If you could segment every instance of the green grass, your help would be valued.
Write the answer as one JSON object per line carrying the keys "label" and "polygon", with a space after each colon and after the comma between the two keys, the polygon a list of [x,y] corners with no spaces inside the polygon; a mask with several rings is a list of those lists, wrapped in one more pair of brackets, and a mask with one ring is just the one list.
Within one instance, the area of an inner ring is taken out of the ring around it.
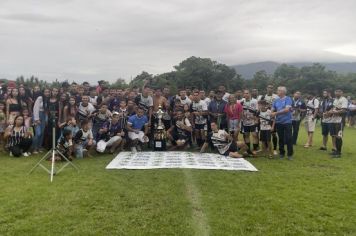
{"label": "green grass", "polygon": [[0,163],[0,235],[226,235],[356,235],[356,164],[355,129],[345,129],[344,152],[342,159],[331,159],[326,152],[317,150],[321,141],[319,129],[315,137],[315,147],[307,150],[303,148],[305,133],[301,126],[301,135],[294,160],[270,160],[263,158],[249,159],[259,170],[259,172],[196,170],[105,170],[105,166],[112,160],[113,156],[103,156],[74,161],[80,167],[80,173],[69,167],[55,177],[54,182],[50,184],[48,174],[39,169],[29,176],[27,173],[40,157],[14,159],[1,154]]}

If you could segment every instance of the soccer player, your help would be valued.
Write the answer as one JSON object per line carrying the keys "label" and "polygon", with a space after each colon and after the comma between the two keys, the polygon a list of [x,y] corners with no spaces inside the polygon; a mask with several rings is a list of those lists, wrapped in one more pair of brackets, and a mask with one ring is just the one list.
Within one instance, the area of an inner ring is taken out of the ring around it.
{"label": "soccer player", "polygon": [[137,114],[130,116],[127,123],[128,136],[131,141],[132,141],[131,146],[131,150],[135,153],[138,149],[139,151],[143,148],[141,148],[142,144],[149,142],[149,138],[147,137],[148,131],[148,127],[149,121],[147,117],[144,113],[144,109],[142,107],[138,107],[137,110]]}
{"label": "soccer player", "polygon": [[206,137],[207,127],[207,120],[206,116],[208,115],[208,108],[206,103],[200,99],[199,93],[200,92],[196,91],[193,94],[193,101],[190,107],[191,114],[193,115],[194,129],[194,134],[197,146],[201,147],[205,141]]}
{"label": "soccer player", "polygon": [[339,158],[341,157],[341,153],[343,141],[342,139],[343,135],[343,122],[342,124],[343,117],[346,113],[348,107],[348,103],[347,99],[343,96],[343,93],[341,89],[337,89],[336,91],[335,89],[335,98],[333,102],[333,108],[325,114],[331,116],[330,133],[332,137],[335,141],[336,150],[331,153],[331,156],[335,158]]}
{"label": "soccer player", "polygon": [[[258,122],[256,115],[258,111],[258,103],[256,99],[252,98],[250,93],[249,90],[244,90],[244,98],[242,101],[243,108],[242,123],[241,133],[243,134],[245,142],[248,148],[247,152],[251,155],[255,155],[259,145],[258,134],[259,131]],[[252,134],[253,150],[252,152],[251,150],[251,141],[250,137]]]}
{"label": "soccer player", "polygon": [[211,123],[211,129],[212,131],[210,132],[206,141],[203,145],[200,151],[202,153],[206,151],[206,150],[209,146],[209,144],[212,149],[217,149],[220,154],[223,155],[235,158],[241,158],[244,156],[238,152],[240,151],[243,152],[247,149],[247,146],[242,142],[238,141],[234,141],[232,137],[224,130],[223,129],[219,129],[217,124],[214,120]]}

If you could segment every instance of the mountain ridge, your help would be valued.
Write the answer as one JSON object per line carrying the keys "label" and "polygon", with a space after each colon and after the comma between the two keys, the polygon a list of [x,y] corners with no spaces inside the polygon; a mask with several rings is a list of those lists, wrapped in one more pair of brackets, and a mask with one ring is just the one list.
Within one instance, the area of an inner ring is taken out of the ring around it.
{"label": "mountain ridge", "polygon": [[236,70],[236,72],[246,79],[252,79],[255,73],[259,71],[264,70],[270,75],[274,73],[274,72],[280,65],[285,64],[292,65],[300,68],[304,66],[309,66],[315,63],[319,63],[325,66],[327,70],[331,70],[341,74],[356,73],[356,62],[289,62],[283,63],[272,61],[263,61],[257,62],[244,64],[240,64],[229,66]]}

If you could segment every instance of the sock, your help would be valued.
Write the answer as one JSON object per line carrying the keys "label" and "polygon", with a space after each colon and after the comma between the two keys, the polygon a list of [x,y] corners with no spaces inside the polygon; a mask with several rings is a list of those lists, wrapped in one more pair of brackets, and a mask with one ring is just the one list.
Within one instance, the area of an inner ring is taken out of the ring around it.
{"label": "sock", "polygon": [[196,142],[199,147],[201,147],[203,143],[202,140],[203,139],[198,138],[197,137]]}
{"label": "sock", "polygon": [[277,135],[274,133],[272,136],[273,147],[275,151],[277,148]]}
{"label": "sock", "polygon": [[248,154],[252,154],[251,147],[250,148],[250,143],[245,143],[247,146],[247,152]]}
{"label": "sock", "polygon": [[342,143],[343,143],[342,138],[337,137],[335,142],[336,146],[336,149],[337,153],[341,154],[339,153],[341,153]]}

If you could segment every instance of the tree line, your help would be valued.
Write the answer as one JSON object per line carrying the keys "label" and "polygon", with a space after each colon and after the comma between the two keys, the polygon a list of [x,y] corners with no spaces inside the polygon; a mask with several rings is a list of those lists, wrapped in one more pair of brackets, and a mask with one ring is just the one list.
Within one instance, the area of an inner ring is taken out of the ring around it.
{"label": "tree line", "polygon": [[[220,85],[225,85],[228,90],[232,92],[246,88],[254,88],[264,92],[268,84],[272,84],[276,86],[283,85],[287,87],[289,92],[300,91],[304,94],[321,94],[324,89],[332,90],[339,88],[343,90],[345,94],[352,96],[356,93],[356,73],[343,74],[339,74],[334,71],[327,70],[322,64],[316,63],[310,66],[305,66],[300,68],[287,64],[283,64],[278,67],[273,74],[268,74],[263,70],[255,73],[253,78],[248,80],[243,78],[235,69],[207,58],[196,57],[192,56],[184,60],[178,65],[174,66],[174,70],[162,74],[154,75],[144,71],[128,82],[120,78],[113,83],[106,82],[107,86],[111,88],[116,88],[141,87],[145,80],[149,80],[152,87],[163,87],[168,86],[174,92],[181,88],[195,88],[208,91],[216,89]],[[30,86],[37,84],[41,86],[59,86],[62,81],[56,80],[51,83],[41,80],[36,77],[25,78],[22,76],[16,79],[17,84],[21,83]]]}

